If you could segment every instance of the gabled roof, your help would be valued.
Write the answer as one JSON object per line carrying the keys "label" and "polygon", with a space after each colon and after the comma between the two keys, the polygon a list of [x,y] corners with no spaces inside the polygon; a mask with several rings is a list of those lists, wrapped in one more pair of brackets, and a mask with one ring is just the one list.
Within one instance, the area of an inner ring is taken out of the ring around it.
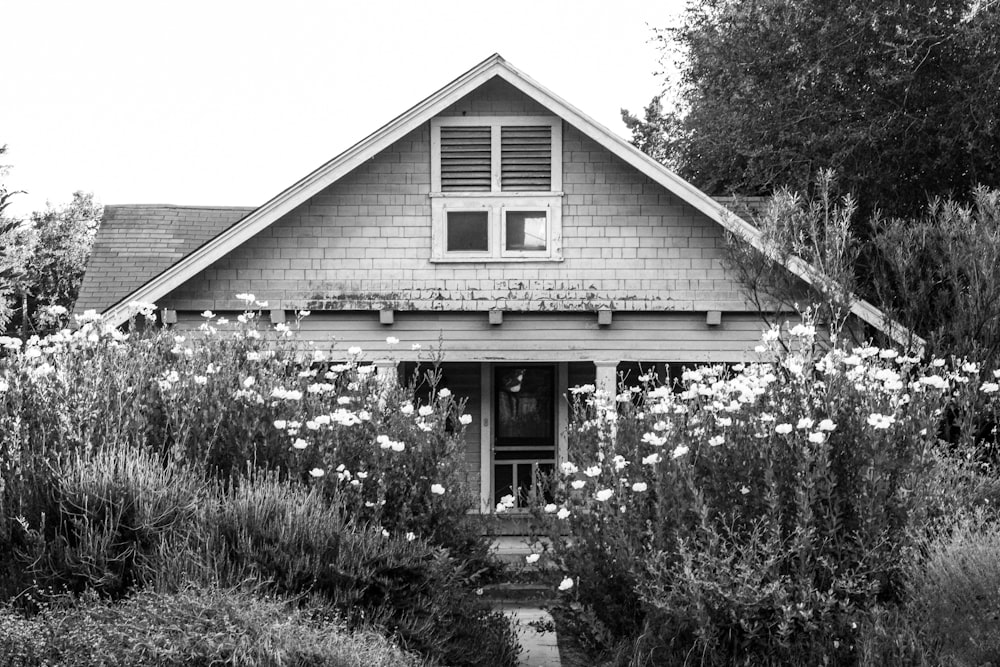
{"label": "gabled roof", "polygon": [[[763,244],[759,230],[741,218],[544,87],[507,62],[498,54],[494,54],[356,144],[292,185],[258,208],[205,242],[193,252],[162,270],[154,277],[124,295],[103,314],[113,325],[125,322],[131,301],[155,302],[321,191],[494,77],[499,77],[552,112],[634,168],[673,193],[690,205],[771,257],[776,256]],[[862,320],[883,331],[899,343],[910,344],[914,338],[910,332],[887,317],[879,310],[863,300],[857,300],[851,311]],[[817,271],[802,260],[793,257],[784,266],[807,282],[812,283]]]}
{"label": "gabled roof", "polygon": [[117,302],[131,300],[128,296],[254,210],[250,207],[188,207],[165,205],[105,205],[99,233],[95,241],[75,306],[77,313],[92,309],[100,311]]}

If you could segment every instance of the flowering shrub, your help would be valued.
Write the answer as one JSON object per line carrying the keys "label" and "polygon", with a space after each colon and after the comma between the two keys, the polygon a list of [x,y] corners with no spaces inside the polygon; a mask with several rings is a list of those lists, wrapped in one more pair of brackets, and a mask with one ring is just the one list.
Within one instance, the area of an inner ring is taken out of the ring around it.
{"label": "flowering shrub", "polygon": [[[497,664],[510,664],[515,646],[504,618],[489,613],[473,593],[492,564],[487,560],[488,541],[467,511],[476,504],[465,483],[462,403],[441,387],[422,401],[413,387],[378,378],[358,348],[350,348],[340,364],[295,341],[294,327],[263,328],[252,309],[230,324],[206,311],[200,331],[179,333],[139,326],[141,318],[127,335],[86,317],[79,328],[41,339],[0,339],[0,553],[0,596],[44,604],[53,594],[94,592],[117,599],[145,586],[172,592],[191,580],[204,585],[236,585],[248,576],[288,595],[313,594],[359,623],[376,621],[425,654],[457,665],[487,645]],[[264,307],[246,294],[248,307]]]}
{"label": "flowering shrub", "polygon": [[[852,662],[858,628],[873,605],[901,602],[911,531],[941,512],[940,489],[931,488],[932,471],[939,456],[939,427],[948,412],[960,423],[972,404],[995,415],[996,384],[973,363],[936,360],[927,366],[894,350],[819,348],[811,325],[795,326],[786,345],[778,346],[779,330],[768,331],[759,353],[773,362],[686,370],[680,387],[657,386],[651,381],[611,398],[589,390],[577,393],[570,432],[570,459],[551,483],[552,503],[534,508],[540,531],[551,540],[550,560],[562,573],[567,613],[592,643],[608,648],[621,641],[636,641],[631,652],[658,662],[682,661],[685,655],[702,655],[705,664],[729,664],[738,659],[770,664]],[[952,447],[971,448],[976,440],[968,427]]]}

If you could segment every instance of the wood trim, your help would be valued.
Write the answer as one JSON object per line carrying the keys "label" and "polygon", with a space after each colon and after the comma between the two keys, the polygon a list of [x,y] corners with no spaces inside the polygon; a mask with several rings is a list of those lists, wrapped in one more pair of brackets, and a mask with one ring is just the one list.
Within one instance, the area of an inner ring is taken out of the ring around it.
{"label": "wood trim", "polygon": [[480,373],[480,509],[483,514],[492,513],[492,438],[493,430],[492,421],[493,417],[492,408],[493,363],[482,363]]}
{"label": "wood trim", "polygon": [[568,461],[569,406],[566,395],[569,389],[568,362],[558,362],[557,367],[557,430],[556,453],[556,466]]}

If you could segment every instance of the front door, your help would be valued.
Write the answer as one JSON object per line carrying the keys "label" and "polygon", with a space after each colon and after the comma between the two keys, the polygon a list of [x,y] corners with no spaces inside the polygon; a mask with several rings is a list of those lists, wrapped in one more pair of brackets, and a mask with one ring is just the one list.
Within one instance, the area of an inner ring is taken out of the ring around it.
{"label": "front door", "polygon": [[538,473],[547,474],[552,472],[555,464],[557,431],[556,394],[557,369],[555,365],[497,365],[494,369],[494,388],[493,478],[494,504],[499,503],[504,496],[512,495],[515,499],[515,507],[526,507],[529,499],[535,492],[535,481]]}

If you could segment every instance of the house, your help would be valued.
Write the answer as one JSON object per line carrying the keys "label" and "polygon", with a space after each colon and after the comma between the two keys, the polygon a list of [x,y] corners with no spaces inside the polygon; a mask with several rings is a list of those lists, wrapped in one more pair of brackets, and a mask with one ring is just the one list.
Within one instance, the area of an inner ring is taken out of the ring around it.
{"label": "house", "polygon": [[[444,346],[446,385],[467,399],[473,421],[467,432],[469,472],[488,509],[503,495],[530,487],[534,470],[547,470],[566,457],[567,387],[588,383],[613,389],[617,373],[638,373],[640,367],[748,360],[760,338],[761,322],[723,262],[726,232],[736,233],[763,249],[758,230],[735,215],[494,54],[258,208],[205,208],[166,206],[107,206],[76,309],[95,309],[115,324],[125,321],[130,301],[156,302],[165,321],[180,327],[197,327],[201,311],[240,312],[245,305],[234,296],[247,291],[270,303],[272,322],[285,321],[293,310],[308,309],[301,334],[321,347],[359,345],[388,377],[420,355],[410,345]],[[858,319],[901,339],[903,332],[868,303],[858,301],[852,309]],[[786,267],[808,282],[811,267],[793,259]],[[390,349],[386,337],[400,338],[398,349]]]}

